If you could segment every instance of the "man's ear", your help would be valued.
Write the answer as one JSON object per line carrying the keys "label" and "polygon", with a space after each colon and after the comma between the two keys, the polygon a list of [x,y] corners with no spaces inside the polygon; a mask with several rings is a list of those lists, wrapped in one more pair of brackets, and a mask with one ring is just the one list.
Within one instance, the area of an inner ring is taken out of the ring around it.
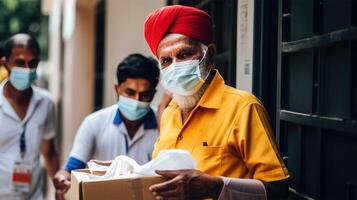
{"label": "man's ear", "polygon": [[119,97],[119,85],[118,84],[114,84],[114,89],[116,94],[117,100]]}
{"label": "man's ear", "polygon": [[208,47],[208,51],[210,60],[210,63],[214,65],[215,63],[216,51],[216,47],[214,43],[210,43],[207,47]]}

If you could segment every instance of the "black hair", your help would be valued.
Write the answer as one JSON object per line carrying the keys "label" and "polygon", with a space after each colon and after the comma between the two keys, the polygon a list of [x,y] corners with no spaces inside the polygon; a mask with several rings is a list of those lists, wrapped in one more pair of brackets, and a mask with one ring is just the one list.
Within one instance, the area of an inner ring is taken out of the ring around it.
{"label": "black hair", "polygon": [[117,80],[119,85],[127,79],[130,78],[142,78],[148,80],[151,84],[153,88],[157,88],[156,87],[159,81],[160,72],[157,61],[154,59],[150,57],[146,57],[140,54],[131,54],[125,58],[117,67]]}
{"label": "black hair", "polygon": [[[9,59],[11,55],[13,47],[22,47],[31,49],[35,55],[40,56],[40,47],[37,41],[38,40],[36,40],[27,34],[16,34],[4,42],[4,46],[2,48],[2,52],[1,56],[5,56],[6,59]],[[17,37],[20,36],[20,35],[24,37],[25,37],[25,43],[17,41]]]}

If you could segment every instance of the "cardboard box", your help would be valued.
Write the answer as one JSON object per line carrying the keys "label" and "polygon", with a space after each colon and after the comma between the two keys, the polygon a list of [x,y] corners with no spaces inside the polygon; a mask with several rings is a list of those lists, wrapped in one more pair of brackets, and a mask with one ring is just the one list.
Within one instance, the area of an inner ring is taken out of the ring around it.
{"label": "cardboard box", "polygon": [[[86,169],[81,170],[76,170],[72,171],[71,176],[71,183],[70,194],[71,200],[116,200],[120,199],[127,200],[154,200],[155,198],[149,190],[149,188],[151,185],[165,181],[164,177],[152,176],[141,177],[121,178],[115,178],[95,180],[91,180],[87,174],[90,172]],[[97,175],[101,175],[101,173],[97,173]]]}

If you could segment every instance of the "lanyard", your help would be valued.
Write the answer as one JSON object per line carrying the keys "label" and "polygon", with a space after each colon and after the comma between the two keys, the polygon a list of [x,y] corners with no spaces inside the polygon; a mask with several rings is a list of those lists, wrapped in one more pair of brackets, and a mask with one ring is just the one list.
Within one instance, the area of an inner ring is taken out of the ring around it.
{"label": "lanyard", "polygon": [[125,140],[125,151],[126,149],[125,155],[128,155],[129,148],[128,139],[126,135],[124,134],[123,133]]}
{"label": "lanyard", "polygon": [[20,149],[21,159],[23,159],[25,155],[26,151],[26,142],[25,135],[27,124],[27,122],[26,122],[23,127],[23,130],[20,136]]}

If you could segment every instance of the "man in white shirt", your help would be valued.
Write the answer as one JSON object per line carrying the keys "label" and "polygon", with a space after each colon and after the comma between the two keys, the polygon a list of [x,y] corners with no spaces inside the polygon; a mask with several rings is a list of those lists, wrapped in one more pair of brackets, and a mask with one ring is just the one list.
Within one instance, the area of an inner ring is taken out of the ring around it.
{"label": "man in white shirt", "polygon": [[80,169],[85,167],[87,162],[92,159],[105,160],[111,160],[120,155],[126,155],[136,160],[139,164],[143,164],[151,160],[151,156],[158,133],[155,114],[150,107],[150,103],[154,96],[159,79],[160,72],[155,59],[147,58],[139,54],[132,54],[123,60],[117,67],[117,79],[118,83],[113,86],[119,100],[117,104],[98,111],[88,116],[82,123],[77,132],[75,140],[66,166],[56,174],[54,181],[56,189],[56,195],[57,199],[62,199],[64,194],[69,188],[70,171],[76,169]]}
{"label": "man in white shirt", "polygon": [[43,199],[41,180],[40,153],[43,155],[48,173],[52,177],[59,168],[59,163],[54,141],[55,133],[55,121],[54,104],[48,92],[32,85],[37,76],[36,69],[39,62],[40,49],[37,41],[26,34],[16,34],[4,43],[2,63],[9,73],[9,80],[3,81],[0,85],[0,199]]}

